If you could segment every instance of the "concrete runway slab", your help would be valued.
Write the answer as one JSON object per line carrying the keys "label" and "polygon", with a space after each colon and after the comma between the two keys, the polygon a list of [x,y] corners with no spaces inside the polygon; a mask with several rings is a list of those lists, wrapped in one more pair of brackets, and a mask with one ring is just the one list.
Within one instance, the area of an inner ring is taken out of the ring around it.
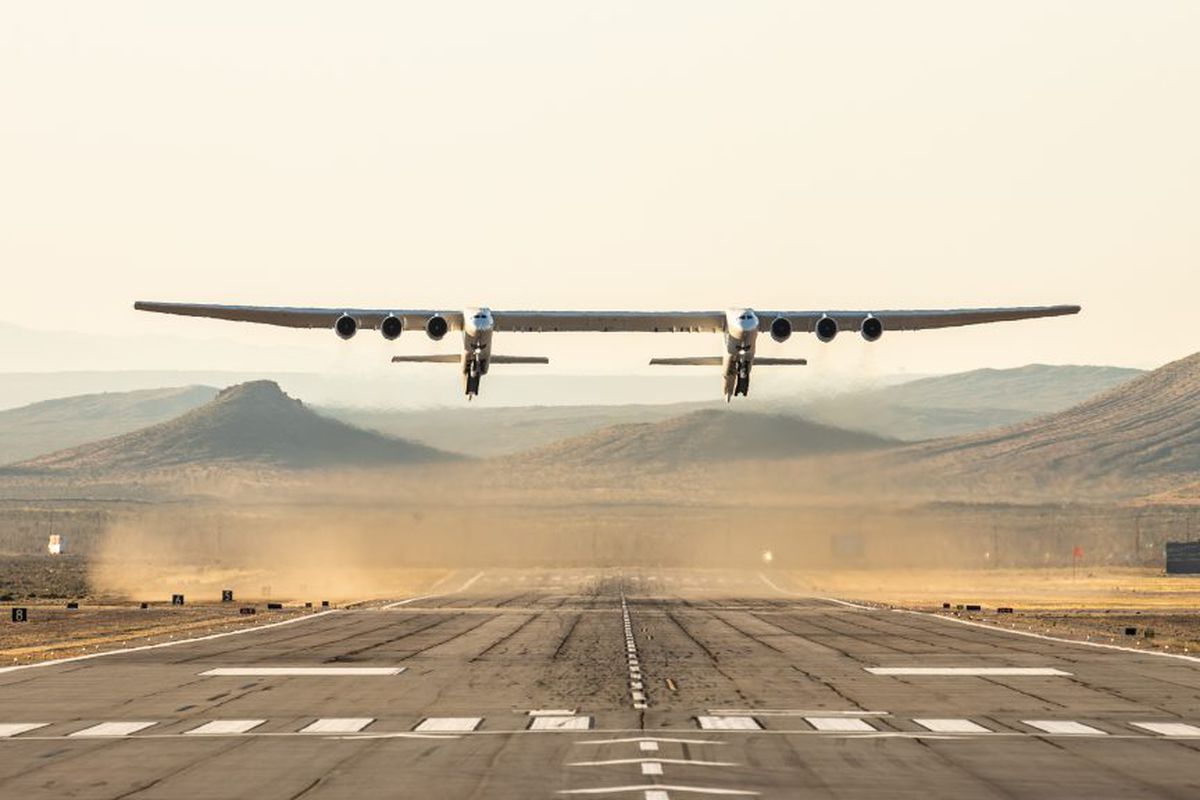
{"label": "concrete runway slab", "polygon": [[463,573],[468,592],[382,602],[261,631],[0,673],[0,798],[478,798],[627,797],[651,800],[688,797],[869,798],[1188,798],[1200,796],[1200,663],[1012,635],[935,618],[771,592],[755,575],[591,570],[559,573]]}

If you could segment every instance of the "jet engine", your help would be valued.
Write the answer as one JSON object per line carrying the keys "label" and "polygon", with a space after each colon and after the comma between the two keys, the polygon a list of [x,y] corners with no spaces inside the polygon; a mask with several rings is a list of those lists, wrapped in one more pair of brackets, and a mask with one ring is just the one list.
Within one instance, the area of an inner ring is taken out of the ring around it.
{"label": "jet engine", "polygon": [[435,341],[439,341],[445,336],[449,329],[449,324],[445,317],[438,315],[434,315],[428,319],[425,326],[425,330],[429,338]]}
{"label": "jet engine", "polygon": [[770,328],[770,332],[773,339],[777,342],[783,342],[790,338],[792,331],[792,324],[789,319],[783,317],[779,317],[772,321]]}
{"label": "jet engine", "polygon": [[830,342],[835,338],[839,330],[838,325],[835,319],[826,315],[822,315],[815,325],[815,332],[818,339],[822,342]]}
{"label": "jet engine", "polygon": [[344,340],[349,340],[357,333],[358,327],[358,321],[353,317],[347,314],[344,314],[335,321],[334,329],[338,336]]}
{"label": "jet engine", "polygon": [[861,324],[860,329],[860,333],[863,339],[869,342],[877,341],[882,336],[883,330],[883,326],[881,320],[872,315],[868,315]]}
{"label": "jet engine", "polygon": [[380,331],[384,338],[390,341],[398,338],[401,334],[403,330],[403,321],[398,317],[394,315],[389,315],[382,320],[380,324]]}

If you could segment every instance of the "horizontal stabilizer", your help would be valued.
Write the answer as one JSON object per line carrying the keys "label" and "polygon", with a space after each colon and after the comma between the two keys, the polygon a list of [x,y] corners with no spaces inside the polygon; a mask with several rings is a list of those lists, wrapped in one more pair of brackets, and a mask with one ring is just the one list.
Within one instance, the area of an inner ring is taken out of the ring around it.
{"label": "horizontal stabilizer", "polygon": [[448,354],[446,355],[424,355],[402,356],[393,356],[392,363],[448,363],[459,364],[461,361],[461,356],[456,354]]}
{"label": "horizontal stabilizer", "polygon": [[756,357],[753,363],[756,365],[773,366],[788,365],[807,365],[807,360],[802,358],[783,358],[761,357]]}
{"label": "horizontal stabilizer", "polygon": [[651,359],[650,365],[694,366],[721,366],[723,362],[722,356],[705,356],[702,357],[660,358]]}
{"label": "horizontal stabilizer", "polygon": [[492,355],[489,362],[493,365],[528,364],[549,364],[549,357],[519,356]]}

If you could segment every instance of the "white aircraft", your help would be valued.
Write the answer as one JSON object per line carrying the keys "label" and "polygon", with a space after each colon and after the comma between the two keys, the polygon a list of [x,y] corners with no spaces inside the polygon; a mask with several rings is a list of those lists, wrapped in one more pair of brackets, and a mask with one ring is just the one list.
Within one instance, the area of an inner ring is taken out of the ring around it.
{"label": "white aircraft", "polygon": [[815,334],[821,342],[831,342],[841,330],[857,330],[866,341],[875,342],[885,330],[906,331],[1075,314],[1081,310],[1078,305],[946,310],[837,311],[781,311],[757,312],[749,308],[692,312],[596,311],[492,311],[486,308],[469,308],[459,311],[266,307],[137,301],[136,310],[303,328],[332,328],[341,339],[351,339],[360,329],[379,330],[386,340],[395,340],[406,330],[423,330],[430,339],[439,341],[452,331],[462,331],[463,349],[460,355],[394,356],[392,362],[459,363],[468,399],[478,394],[481,379],[493,364],[547,364],[548,358],[498,355],[491,353],[494,332],[712,332],[725,334],[725,353],[718,356],[651,359],[650,364],[721,366],[725,398],[748,394],[751,368],[755,365],[805,365],[806,359],[755,357],[758,333],[769,333],[776,342],[784,342],[796,331]]}

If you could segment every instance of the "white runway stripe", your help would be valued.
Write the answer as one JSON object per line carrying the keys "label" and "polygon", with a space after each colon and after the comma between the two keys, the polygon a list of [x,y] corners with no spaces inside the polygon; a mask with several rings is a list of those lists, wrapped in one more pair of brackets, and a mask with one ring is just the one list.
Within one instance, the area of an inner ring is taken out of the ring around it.
{"label": "white runway stripe", "polygon": [[208,677],[256,677],[279,676],[335,676],[342,677],[387,676],[398,675],[404,671],[405,667],[229,667],[211,669],[199,674]]}
{"label": "white runway stripe", "polygon": [[698,716],[697,720],[701,729],[708,730],[761,730],[761,726],[753,717],[743,716]]}
{"label": "white runway stripe", "polygon": [[17,736],[24,733],[41,728],[47,727],[50,723],[6,723],[0,725],[0,738],[7,738]]}
{"label": "white runway stripe", "polygon": [[1083,735],[1106,735],[1105,731],[1074,721],[1044,720],[1022,720],[1023,723],[1047,733],[1058,734]]}
{"label": "white runway stripe", "polygon": [[413,729],[417,732],[433,732],[437,733],[466,732],[474,731],[483,722],[481,717],[452,717],[446,718],[434,717],[425,719]]}
{"label": "white runway stripe", "polygon": [[885,676],[1070,676],[1072,673],[1053,668],[983,667],[878,667],[864,669],[870,674]]}
{"label": "white runway stripe", "polygon": [[150,721],[146,722],[104,722],[70,734],[71,737],[117,737],[126,736],[157,724],[156,722]]}
{"label": "white runway stripe", "polygon": [[322,718],[311,723],[299,732],[304,733],[321,733],[325,734],[344,733],[355,733],[361,731],[373,722],[374,718]]}
{"label": "white runway stripe", "polygon": [[876,732],[875,728],[862,719],[849,717],[806,717],[804,718],[815,730],[826,732]]}
{"label": "white runway stripe", "polygon": [[649,776],[663,775],[663,768],[661,763],[655,762],[641,763],[641,774]]}
{"label": "white runway stripe", "polygon": [[1131,725],[1144,730],[1166,736],[1200,736],[1200,727],[1193,725],[1180,723],[1132,722]]}
{"label": "white runway stripe", "polygon": [[940,733],[991,733],[990,730],[968,719],[917,718],[912,721],[933,732]]}
{"label": "white runway stripe", "polygon": [[235,734],[245,733],[264,723],[264,719],[254,720],[216,720],[205,723],[196,728],[186,731],[185,734],[192,735]]}
{"label": "white runway stripe", "polygon": [[529,730],[590,730],[592,720],[591,716],[558,716],[540,715],[533,718]]}

